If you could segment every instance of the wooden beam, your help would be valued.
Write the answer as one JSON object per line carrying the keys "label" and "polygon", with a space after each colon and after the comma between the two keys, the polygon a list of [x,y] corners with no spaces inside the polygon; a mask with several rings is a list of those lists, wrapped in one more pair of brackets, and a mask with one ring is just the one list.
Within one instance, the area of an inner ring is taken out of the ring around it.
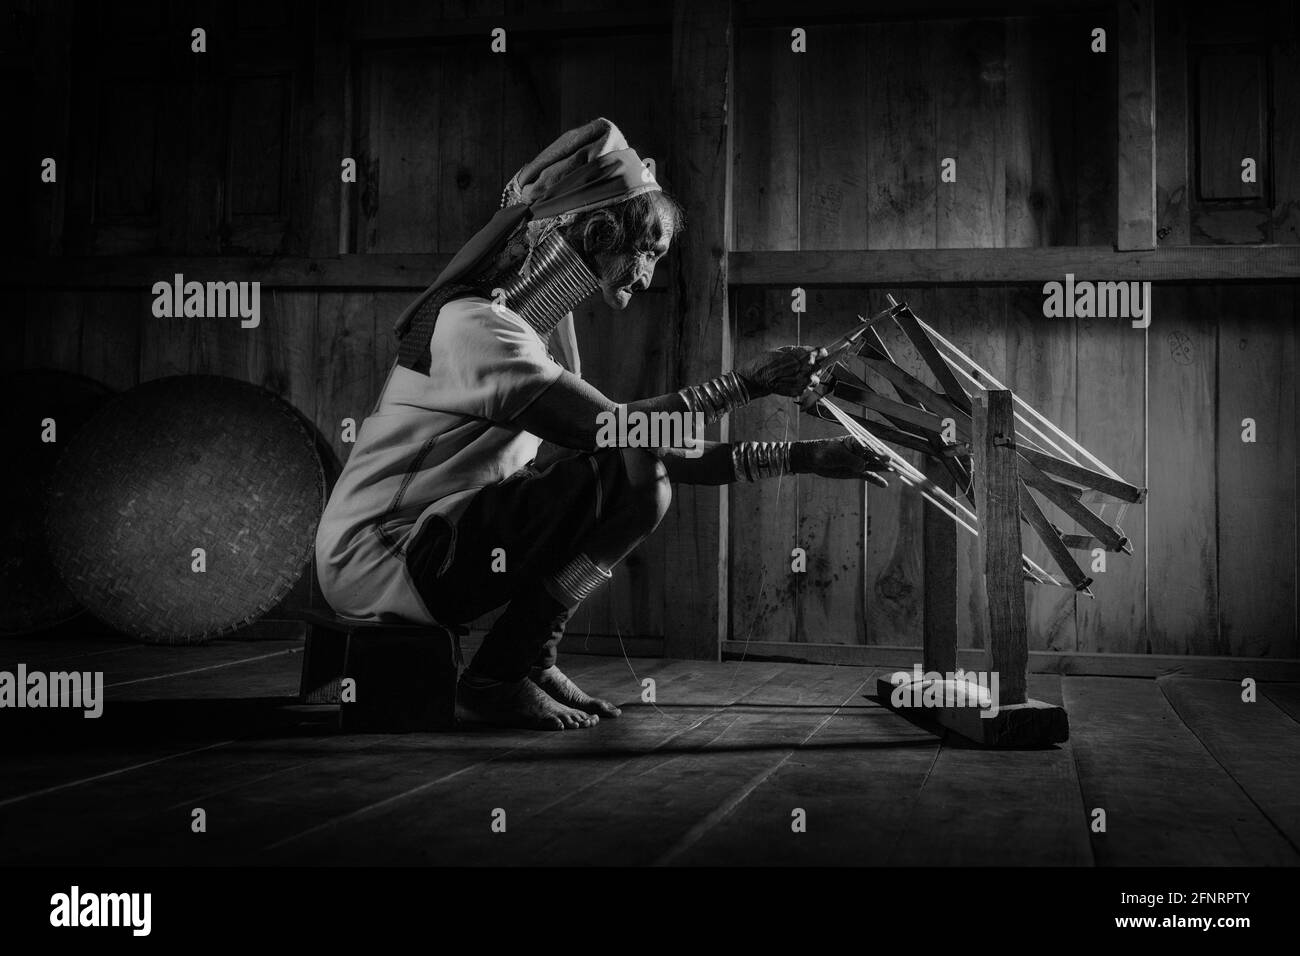
{"label": "wooden beam", "polygon": [[[927,435],[932,433],[937,436],[943,429],[942,419],[937,415],[881,395],[868,387],[863,388],[846,381],[836,381],[831,390],[834,396],[875,411],[898,426],[907,425]],[[960,434],[964,439],[967,434]]]}
{"label": "wooden beam", "polygon": [[[896,365],[889,350],[877,331],[873,327],[872,332],[877,345],[866,344],[859,356],[867,366],[873,368],[893,385],[903,401],[919,409],[929,409],[952,418],[958,425],[958,441],[948,444],[942,440],[942,430],[925,432],[929,447],[921,450],[938,459],[938,465],[951,479],[952,489],[943,484],[943,489],[952,495],[957,487],[964,489],[964,495],[974,504],[972,483],[966,466],[958,457],[969,458],[971,437],[968,411],[959,410],[947,399]],[[890,308],[889,313],[893,316],[905,314],[914,318],[905,304]],[[882,439],[889,440],[885,435],[879,435]]]}
{"label": "wooden beam", "polygon": [[[957,487],[964,489],[964,494],[974,504],[972,484],[966,466],[958,460],[958,456],[970,458],[970,436],[969,412],[960,411],[944,397],[896,365],[884,341],[873,327],[872,334],[877,344],[866,343],[859,357],[891,383],[903,401],[919,409],[924,409],[927,402],[932,409],[961,423],[958,432],[959,441],[948,444],[943,441],[941,432],[925,431],[928,447],[920,449],[937,460],[937,464],[951,479],[952,487],[942,486],[951,496]],[[888,310],[890,315],[912,314],[904,303]],[[884,440],[890,440],[887,436],[877,433]]]}
{"label": "wooden beam", "polygon": [[1117,252],[1109,247],[1090,246],[1024,248],[774,251],[747,251],[730,253],[729,279],[733,285],[848,285],[868,287],[954,283],[1005,283],[1063,281],[1066,274],[1109,281],[1141,281],[1187,283],[1300,279],[1300,246],[1231,247],[1227,246],[1166,247],[1157,250]]}
{"label": "wooden beam", "polygon": [[917,679],[915,673],[896,672],[877,679],[877,698],[883,705],[907,714],[912,721],[935,731],[950,730],[987,747],[1017,747],[1040,746],[1069,740],[1068,723],[1062,707],[1031,699],[990,709],[997,701],[991,687],[985,689],[973,680],[936,679],[926,676]]}
{"label": "wooden beam", "polygon": [[1082,534],[1072,534],[1061,534],[1061,539],[1068,550],[1092,551],[1097,548],[1105,548],[1104,544],[1094,536]]}
{"label": "wooden beam", "polygon": [[1087,591],[1092,579],[1087,577],[1074,560],[1059,530],[1048,520],[1028,489],[1022,484],[1020,488],[1020,507],[1023,518],[1038,535],[1062,572],[1077,591]]}
{"label": "wooden beam", "polygon": [[[1300,280],[1300,245],[1244,247],[1206,246],[1119,253],[1103,247],[1051,247],[1008,249],[772,251],[728,253],[726,278],[731,286],[846,285],[865,287],[959,283],[1006,283],[1062,281],[1065,274],[1105,276],[1108,281],[1145,281],[1186,284]],[[450,254],[361,254],[319,257],[269,256],[154,257],[144,256],[112,256],[24,257],[0,263],[0,285],[17,288],[139,288],[178,272],[201,278],[212,276],[262,282],[265,288],[370,289],[425,289],[450,260]],[[651,289],[667,289],[667,270],[658,270]]]}
{"label": "wooden beam", "polygon": [[866,365],[890,382],[903,398],[942,417],[950,417],[968,431],[969,413],[958,409],[951,401],[899,367],[887,358],[876,358],[860,356]]}
{"label": "wooden beam", "polygon": [[1142,503],[1146,496],[1146,489],[1141,489],[1091,469],[1065,461],[1057,457],[1027,448],[1022,445],[1018,450],[1019,454],[1047,474],[1062,478],[1070,482],[1102,493],[1112,498],[1131,503]]}
{"label": "wooden beam", "polygon": [[1102,542],[1108,551],[1131,553],[1131,545],[1121,529],[1112,526],[1068,492],[1064,486],[1048,477],[1031,462],[1021,457],[1019,469],[1022,478],[1031,487],[1039,491],[1050,501]]}
{"label": "wooden beam", "polygon": [[[730,234],[730,148],[728,121],[732,9],[730,0],[675,0],[673,7],[673,50],[671,88],[672,141],[675,145],[663,177],[691,215],[691,226],[682,235],[672,267],[667,315],[671,340],[669,379],[673,388],[710,379],[728,367],[728,238]],[[727,487],[677,486],[672,507],[657,533],[664,537],[667,568],[664,599],[665,652],[667,657],[718,660],[721,642],[727,635]],[[711,436],[725,440],[726,432],[719,429]]]}
{"label": "wooden beam", "polygon": [[990,390],[983,401],[977,400],[973,407],[973,459],[980,528],[979,551],[982,575],[988,598],[989,630],[989,669],[1000,676],[1000,702],[1006,706],[1025,703],[1028,645],[1020,534],[1020,480],[1014,446],[1015,425],[1014,406],[1010,390]]}
{"label": "wooden beam", "polygon": [[[7,287],[65,289],[147,289],[158,280],[170,281],[176,272],[198,281],[260,281],[263,288],[332,289],[355,291],[368,289],[425,290],[452,259],[451,253],[415,254],[355,254],[313,257],[299,256],[101,256],[24,258],[0,264],[0,285]],[[650,289],[664,292],[668,287],[667,270],[658,270]],[[334,223],[329,223],[328,241],[335,241]]]}
{"label": "wooden beam", "polygon": [[[929,456],[935,456],[940,454],[934,443],[922,436],[904,431],[863,417],[845,409],[841,409],[849,418],[868,430],[879,439],[888,443],[922,452]],[[969,443],[958,443],[947,447],[943,454],[946,459],[951,459],[961,455],[969,455]],[[836,419],[819,405],[811,413],[821,420],[835,423]]]}
{"label": "wooden beam", "polygon": [[[958,582],[957,562],[958,530],[956,522],[932,506],[923,509],[922,547],[923,551],[923,662],[925,670],[946,673],[955,671],[957,662]],[[927,477],[951,495],[956,491],[954,479],[937,459],[927,457],[924,468]]]}
{"label": "wooden beam", "polygon": [[1155,249],[1157,224],[1154,24],[1153,20],[1154,0],[1117,0],[1116,32],[1113,40],[1118,63],[1117,183],[1118,223],[1117,248],[1122,251]]}
{"label": "wooden beam", "polygon": [[895,316],[895,320],[916,349],[950,400],[967,415],[971,414],[971,399],[959,381],[947,361],[943,359],[930,337],[920,326],[911,310],[906,308]]}

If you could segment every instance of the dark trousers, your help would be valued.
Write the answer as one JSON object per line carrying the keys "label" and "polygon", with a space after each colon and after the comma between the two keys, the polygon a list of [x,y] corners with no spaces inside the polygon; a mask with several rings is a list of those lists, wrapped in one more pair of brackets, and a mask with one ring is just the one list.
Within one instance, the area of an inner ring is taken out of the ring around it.
{"label": "dark trousers", "polygon": [[531,668],[554,664],[568,611],[546,591],[541,582],[581,552],[583,539],[617,503],[628,482],[621,452],[613,449],[571,455],[540,471],[530,464],[501,482],[478,491],[455,527],[443,518],[432,518],[408,548],[406,562],[415,584],[431,614],[442,624],[462,624],[507,604],[469,667],[476,675],[502,680],[519,680]]}

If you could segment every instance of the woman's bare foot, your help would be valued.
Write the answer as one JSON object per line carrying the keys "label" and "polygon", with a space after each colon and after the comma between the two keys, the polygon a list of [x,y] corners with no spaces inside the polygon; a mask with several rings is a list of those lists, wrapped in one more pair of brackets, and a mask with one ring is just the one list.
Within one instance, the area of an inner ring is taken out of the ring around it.
{"label": "woman's bare foot", "polygon": [[599,716],[568,706],[552,698],[537,684],[527,678],[513,683],[500,682],[484,686],[474,686],[462,679],[457,690],[456,712],[458,720],[529,729],[548,730],[580,729],[593,726],[599,722]]}
{"label": "woman's bare foot", "polygon": [[534,668],[530,673],[531,680],[557,702],[591,715],[615,718],[621,714],[621,710],[611,702],[590,696],[582,690],[556,666],[553,665],[544,669]]}

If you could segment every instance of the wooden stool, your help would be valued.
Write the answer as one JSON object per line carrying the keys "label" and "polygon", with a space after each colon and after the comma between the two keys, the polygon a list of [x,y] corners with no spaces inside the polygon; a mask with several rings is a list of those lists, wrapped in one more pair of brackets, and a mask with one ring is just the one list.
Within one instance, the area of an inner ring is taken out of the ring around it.
{"label": "wooden stool", "polygon": [[[339,729],[348,732],[394,733],[448,729],[455,725],[456,688],[462,661],[460,639],[468,630],[434,625],[395,625],[352,621],[329,614],[303,610],[293,615],[308,625],[299,697],[304,704],[339,704]],[[345,701],[342,682],[352,681]]]}

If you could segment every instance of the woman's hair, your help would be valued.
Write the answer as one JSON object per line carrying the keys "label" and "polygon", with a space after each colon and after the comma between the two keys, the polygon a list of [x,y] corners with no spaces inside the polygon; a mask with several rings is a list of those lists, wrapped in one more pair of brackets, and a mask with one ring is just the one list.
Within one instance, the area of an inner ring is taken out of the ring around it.
{"label": "woman's hair", "polygon": [[635,196],[614,205],[580,214],[566,227],[565,238],[590,262],[597,254],[632,254],[655,244],[665,231],[677,235],[684,226],[684,216],[680,205],[666,192],[654,191]]}

